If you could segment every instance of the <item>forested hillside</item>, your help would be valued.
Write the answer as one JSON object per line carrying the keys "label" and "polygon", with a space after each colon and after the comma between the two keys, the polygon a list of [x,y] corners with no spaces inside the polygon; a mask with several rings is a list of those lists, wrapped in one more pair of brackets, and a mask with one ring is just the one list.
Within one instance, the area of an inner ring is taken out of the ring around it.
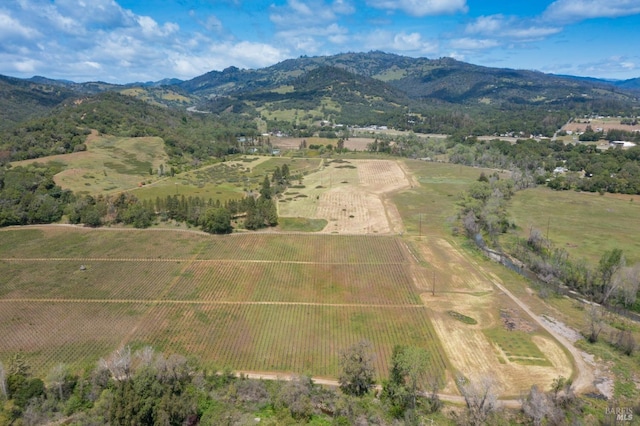
{"label": "forested hillside", "polygon": [[256,135],[255,123],[230,114],[215,115],[189,114],[184,111],[155,106],[130,96],[123,95],[113,92],[106,92],[90,97],[86,97],[63,103],[45,117],[32,119],[16,125],[10,130],[5,130],[0,137],[0,152],[4,152],[3,158],[8,158],[12,161],[85,150],[84,141],[92,128],[103,134],[132,137],[141,136],[161,136],[165,141],[169,155],[176,159],[184,154],[199,159],[223,155],[234,150],[237,135]]}
{"label": "forested hillside", "polygon": [[[587,114],[633,116],[640,112],[635,81],[618,82],[558,76],[529,71],[476,66],[448,58],[433,59],[405,57],[381,52],[370,52],[290,59],[269,67],[253,70],[230,67],[222,71],[212,71],[188,81],[165,80],[156,84],[145,83],[121,86],[97,82],[81,84],[37,78],[32,81],[4,78],[0,90],[0,99],[4,99],[3,118],[0,127],[7,129],[26,119],[45,114],[73,95],[80,99],[103,92],[120,92],[154,105],[170,107],[161,121],[181,120],[188,106],[218,115],[227,114],[223,122],[257,119],[272,122],[272,127],[293,129],[292,123],[308,127],[321,120],[348,125],[375,124],[416,131],[466,135],[479,135],[509,133],[550,136],[570,118]],[[159,125],[151,123],[157,115],[143,119],[139,117],[122,121],[123,126],[133,125],[132,133],[147,131]],[[95,102],[115,102],[113,98],[98,97]],[[47,145],[42,152],[27,155],[41,155],[52,150]],[[52,115],[66,114],[58,109]],[[125,105],[122,111],[128,111],[131,105]],[[84,107],[80,104],[74,107],[79,111]],[[113,123],[99,123],[109,128]],[[18,149],[29,152],[29,148]]]}
{"label": "forested hillside", "polygon": [[73,91],[64,87],[57,87],[47,84],[13,78],[0,75],[0,131],[8,128],[26,119],[44,115],[65,100],[70,98],[75,95]]}

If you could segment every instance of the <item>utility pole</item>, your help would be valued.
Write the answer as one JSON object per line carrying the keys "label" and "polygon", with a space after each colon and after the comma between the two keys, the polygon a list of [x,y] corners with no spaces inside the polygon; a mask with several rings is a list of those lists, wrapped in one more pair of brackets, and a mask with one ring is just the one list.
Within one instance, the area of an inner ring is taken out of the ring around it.
{"label": "utility pole", "polygon": [[546,238],[548,242],[549,240],[549,236],[550,220],[550,216],[548,219]]}
{"label": "utility pole", "polygon": [[433,272],[432,289],[432,296],[435,296],[435,269]]}

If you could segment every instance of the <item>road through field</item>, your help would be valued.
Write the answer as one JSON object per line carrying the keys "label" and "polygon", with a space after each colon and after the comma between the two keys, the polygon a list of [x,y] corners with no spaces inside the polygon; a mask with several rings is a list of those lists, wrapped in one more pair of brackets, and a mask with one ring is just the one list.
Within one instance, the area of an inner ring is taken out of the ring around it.
{"label": "road through field", "polygon": [[[295,375],[277,374],[267,372],[245,371],[237,371],[235,373],[237,377],[245,377],[251,379],[277,381],[292,381],[299,377]],[[459,395],[454,395],[439,393],[438,396],[440,400],[456,404],[466,404],[465,398]],[[312,381],[316,384],[324,386],[339,387],[340,385],[339,381],[333,379],[321,377],[312,377]],[[522,403],[518,400],[510,400],[498,400],[497,403],[498,407],[519,409]],[[377,392],[382,390],[382,385],[375,385],[373,389]],[[429,396],[429,393],[423,393],[423,396]]]}
{"label": "road through field", "polygon": [[536,314],[523,302],[514,295],[501,284],[494,280],[493,284],[501,291],[511,299],[539,325],[555,338],[559,342],[571,353],[576,369],[576,374],[573,380],[573,386],[575,392],[582,393],[593,390],[593,383],[595,378],[591,368],[586,363],[580,351],[569,341],[563,336],[559,334]]}
{"label": "road through field", "polygon": [[[575,392],[582,393],[593,391],[594,387],[593,383],[595,378],[591,367],[585,361],[580,350],[575,347],[570,341],[560,334],[539,316],[526,304],[505,287],[497,276],[487,271],[480,265],[478,261],[465,256],[466,261],[470,263],[478,274],[499,291],[499,293],[507,297],[514,303],[536,323],[536,325],[548,332],[552,337],[570,353],[574,367],[573,388]],[[452,242],[452,248],[462,253],[461,249]]]}

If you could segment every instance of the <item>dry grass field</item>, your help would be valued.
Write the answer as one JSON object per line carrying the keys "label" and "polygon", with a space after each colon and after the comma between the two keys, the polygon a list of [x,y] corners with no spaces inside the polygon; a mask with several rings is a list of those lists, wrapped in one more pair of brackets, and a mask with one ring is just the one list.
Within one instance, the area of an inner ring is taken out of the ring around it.
{"label": "dry grass field", "polygon": [[[570,377],[573,373],[572,359],[557,341],[528,315],[519,308],[517,304],[493,284],[502,282],[499,277],[484,269],[481,264],[465,255],[444,238],[434,237],[416,237],[412,241],[415,250],[428,265],[422,272],[418,271],[423,301],[430,311],[430,318],[452,365],[466,377],[477,380],[485,376],[490,376],[495,380],[501,395],[515,397],[535,383],[546,388],[558,376]],[[475,324],[462,322],[453,312],[474,320]]]}
{"label": "dry grass field", "polygon": [[640,131],[640,125],[631,125],[621,124],[620,119],[616,118],[603,118],[597,119],[585,119],[573,121],[563,126],[561,130],[569,130],[575,132],[584,132],[587,126],[591,126],[594,131],[597,129],[601,129],[605,132],[610,129],[619,129],[629,131]]}
{"label": "dry grass field", "polygon": [[[164,143],[162,139],[153,137],[123,138],[108,136],[99,136],[94,131],[86,140],[87,151],[53,156],[42,159],[28,160],[12,163],[17,166],[37,162],[54,162],[59,164],[65,169],[54,177],[56,183],[65,189],[69,189],[76,193],[85,194],[95,194],[115,192],[138,187],[142,181],[151,181],[157,179],[157,171],[161,164],[167,165],[168,157],[164,150]],[[150,169],[154,170],[155,176],[149,174]]]}
{"label": "dry grass field", "polygon": [[386,198],[390,194],[411,186],[410,180],[406,176],[399,162],[388,160],[352,160],[325,161],[323,169],[304,178],[304,188],[293,188],[287,191],[279,204],[279,215],[286,217],[306,217],[318,219],[325,219],[328,223],[323,232],[345,234],[374,234],[399,233],[403,232],[402,221],[395,205]]}
{"label": "dry grass field", "polygon": [[[305,138],[293,138],[284,137],[280,138],[272,138],[271,141],[274,147],[289,150],[298,150],[303,140],[306,141],[307,145],[331,145],[336,148],[337,139],[332,139],[315,137]],[[373,138],[365,138],[351,137],[351,138],[344,140],[344,147],[352,151],[364,151],[367,149],[367,145],[373,142]]]}

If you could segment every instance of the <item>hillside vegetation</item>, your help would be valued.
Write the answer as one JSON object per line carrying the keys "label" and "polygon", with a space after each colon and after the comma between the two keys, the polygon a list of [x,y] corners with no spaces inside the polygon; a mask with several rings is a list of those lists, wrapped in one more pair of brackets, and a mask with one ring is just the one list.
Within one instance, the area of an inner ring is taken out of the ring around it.
{"label": "hillside vegetation", "polygon": [[[233,67],[220,71],[213,71],[185,82],[167,81],[168,85],[143,84],[120,86],[97,82],[80,84],[39,78],[31,81],[3,77],[0,88],[4,116],[0,126],[3,156],[13,159],[23,159],[74,151],[89,128],[117,136],[159,136],[164,138],[171,156],[192,154],[197,158],[224,154],[237,136],[257,137],[260,133],[282,131],[295,136],[312,136],[323,119],[331,124],[358,125],[377,124],[414,132],[468,135],[497,135],[506,133],[551,136],[570,118],[587,114],[634,116],[639,111],[637,93],[603,81],[563,77],[528,71],[481,67],[445,58],[440,59],[412,58],[378,52],[342,54],[324,57],[302,57],[257,70],[243,70]],[[195,114],[184,111],[187,106],[213,114]],[[223,147],[212,147],[212,140]]]}

